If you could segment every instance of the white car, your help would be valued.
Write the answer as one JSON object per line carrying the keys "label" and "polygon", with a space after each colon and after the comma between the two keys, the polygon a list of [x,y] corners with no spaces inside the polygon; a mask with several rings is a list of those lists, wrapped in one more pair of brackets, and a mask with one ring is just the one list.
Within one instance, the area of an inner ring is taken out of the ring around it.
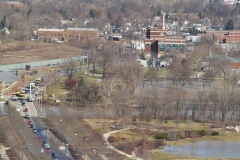
{"label": "white car", "polygon": [[35,134],[37,132],[36,128],[33,128],[32,130]]}
{"label": "white car", "polygon": [[45,149],[46,148],[50,148],[49,144],[45,143],[47,144],[44,144]]}

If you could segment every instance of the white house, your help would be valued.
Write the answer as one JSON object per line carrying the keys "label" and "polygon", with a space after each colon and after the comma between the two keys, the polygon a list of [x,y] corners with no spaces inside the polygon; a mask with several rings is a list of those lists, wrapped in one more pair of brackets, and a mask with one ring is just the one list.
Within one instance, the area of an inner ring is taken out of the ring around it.
{"label": "white house", "polygon": [[145,48],[144,41],[135,40],[131,40],[131,45],[133,49],[140,50],[145,50]]}

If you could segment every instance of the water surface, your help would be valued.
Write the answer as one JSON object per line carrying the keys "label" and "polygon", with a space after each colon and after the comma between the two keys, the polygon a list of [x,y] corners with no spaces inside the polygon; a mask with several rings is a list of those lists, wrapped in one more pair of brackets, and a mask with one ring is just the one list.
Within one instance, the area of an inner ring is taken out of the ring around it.
{"label": "water surface", "polygon": [[168,154],[172,154],[188,156],[203,158],[240,158],[240,142],[228,141],[214,141],[211,140],[207,141],[202,141],[192,144],[190,144],[182,146],[172,146],[166,145],[163,149],[159,150],[161,151]]}

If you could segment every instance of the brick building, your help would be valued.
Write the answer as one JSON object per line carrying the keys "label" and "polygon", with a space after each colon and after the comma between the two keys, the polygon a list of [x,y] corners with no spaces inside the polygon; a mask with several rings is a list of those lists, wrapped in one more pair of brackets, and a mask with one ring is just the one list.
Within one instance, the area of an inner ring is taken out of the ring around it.
{"label": "brick building", "polygon": [[41,28],[35,31],[35,32],[33,31],[36,36],[37,34],[37,39],[40,40],[44,40],[48,41],[48,42],[52,40],[61,41],[65,41],[77,39],[88,37],[99,37],[99,30],[96,28],[76,28],[58,29],[47,29]]}
{"label": "brick building", "polygon": [[163,15],[162,22],[162,27],[160,30],[157,25],[151,27],[146,29],[146,38],[144,42],[145,44],[145,57],[148,58],[158,58],[162,55],[169,52],[182,52],[182,53],[186,51],[186,41],[183,37],[179,37],[167,36],[167,31],[165,28],[165,19]]}
{"label": "brick building", "polygon": [[240,31],[228,30],[222,30],[220,31],[207,31],[205,35],[208,35],[208,37],[212,37],[215,44],[216,43],[228,43],[226,44],[235,43],[239,43],[240,41]]}

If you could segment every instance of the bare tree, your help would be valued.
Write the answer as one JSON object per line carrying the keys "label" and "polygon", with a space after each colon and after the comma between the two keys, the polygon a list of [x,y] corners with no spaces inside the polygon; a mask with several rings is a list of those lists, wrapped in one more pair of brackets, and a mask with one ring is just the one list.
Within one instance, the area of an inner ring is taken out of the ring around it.
{"label": "bare tree", "polygon": [[178,56],[176,55],[177,54],[173,55],[172,63],[171,63],[169,67],[168,67],[170,72],[170,76],[174,86],[182,85],[181,86],[183,87],[185,84],[190,82],[190,71],[188,65],[188,64],[183,62],[182,57]]}
{"label": "bare tree", "polygon": [[103,80],[101,85],[100,88],[100,93],[103,100],[104,105],[107,106],[112,103],[113,98],[118,91],[120,87],[120,81],[118,76],[113,76],[108,78],[107,78]]}
{"label": "bare tree", "polygon": [[201,66],[203,61],[206,56],[206,55],[208,52],[208,46],[206,45],[198,45],[200,46],[196,46],[196,48],[189,54],[188,54],[186,59],[187,59],[189,66],[190,67],[192,72],[195,73],[195,78],[199,78],[197,76],[197,72],[200,71],[201,71]]}
{"label": "bare tree", "polygon": [[103,79],[106,78],[107,74],[108,71],[110,67],[113,63],[114,59],[117,58],[117,54],[115,54],[119,51],[115,48],[118,48],[116,44],[114,42],[113,44],[109,43],[102,43],[104,44],[99,44],[99,58],[97,62],[100,68],[101,67],[102,69]]}
{"label": "bare tree", "polygon": [[76,61],[72,58],[67,58],[69,59],[64,59],[62,69],[63,67],[63,69],[67,75],[69,79],[72,79],[76,72]]}

